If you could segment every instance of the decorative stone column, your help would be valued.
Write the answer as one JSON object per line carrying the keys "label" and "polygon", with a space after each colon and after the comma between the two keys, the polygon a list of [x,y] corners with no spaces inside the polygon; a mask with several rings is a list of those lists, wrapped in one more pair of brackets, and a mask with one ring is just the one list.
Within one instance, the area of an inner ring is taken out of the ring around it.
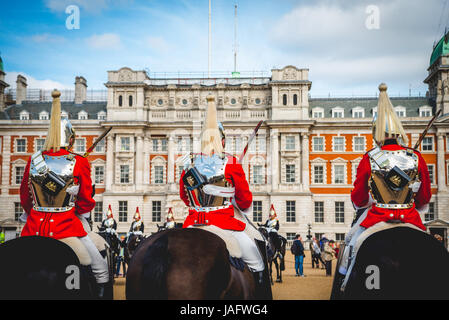
{"label": "decorative stone column", "polygon": [[106,141],[107,142],[106,147],[107,151],[106,152],[106,179],[105,177],[106,185],[106,191],[111,191],[114,178],[114,153],[115,139],[115,135],[111,134],[112,135],[107,136]]}
{"label": "decorative stone column", "polygon": [[144,148],[143,152],[144,156],[143,161],[143,184],[145,185],[149,185],[150,181],[149,182],[150,170],[150,162],[149,158],[150,148],[150,137],[146,136],[144,138]]}
{"label": "decorative stone column", "polygon": [[438,132],[437,135],[438,142],[437,145],[437,174],[438,192],[443,192],[447,191],[445,177],[445,154],[444,139],[446,135],[442,132]]}
{"label": "decorative stone column", "polygon": [[143,166],[144,158],[143,160],[144,155],[143,148],[143,136],[142,134],[138,134],[136,140],[135,165],[136,163],[135,170],[136,188],[137,190],[141,191],[143,187]]}
{"label": "decorative stone column", "polygon": [[302,137],[302,143],[301,147],[302,151],[302,155],[301,159],[302,163],[301,165],[302,169],[302,179],[303,191],[306,192],[310,192],[309,185],[310,179],[309,158],[309,137],[308,133],[304,133],[300,136]]}
{"label": "decorative stone column", "polygon": [[279,133],[277,129],[273,129],[270,134],[271,140],[271,164],[272,186],[272,191],[277,191],[279,188]]}
{"label": "decorative stone column", "polygon": [[169,184],[173,184],[174,182],[174,159],[175,149],[174,136],[170,133],[168,136],[168,152],[167,171],[167,183]]}

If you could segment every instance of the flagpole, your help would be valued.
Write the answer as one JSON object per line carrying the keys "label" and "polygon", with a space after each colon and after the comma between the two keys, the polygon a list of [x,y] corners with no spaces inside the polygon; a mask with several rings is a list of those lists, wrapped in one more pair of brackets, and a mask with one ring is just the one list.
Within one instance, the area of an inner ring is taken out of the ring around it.
{"label": "flagpole", "polygon": [[211,64],[211,0],[209,0],[209,27],[208,44],[208,78],[210,78]]}

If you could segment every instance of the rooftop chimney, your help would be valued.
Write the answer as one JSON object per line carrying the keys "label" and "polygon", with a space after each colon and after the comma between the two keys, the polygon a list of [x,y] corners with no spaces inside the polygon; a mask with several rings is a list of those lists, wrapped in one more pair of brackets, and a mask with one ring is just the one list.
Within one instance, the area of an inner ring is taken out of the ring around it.
{"label": "rooftop chimney", "polygon": [[16,90],[16,104],[21,105],[24,100],[26,100],[27,92],[27,79],[24,77],[20,75],[17,76],[16,85],[17,83]]}
{"label": "rooftop chimney", "polygon": [[77,76],[75,80],[75,104],[82,104],[85,100],[86,102],[87,92],[87,81],[84,77],[80,76],[79,77]]}

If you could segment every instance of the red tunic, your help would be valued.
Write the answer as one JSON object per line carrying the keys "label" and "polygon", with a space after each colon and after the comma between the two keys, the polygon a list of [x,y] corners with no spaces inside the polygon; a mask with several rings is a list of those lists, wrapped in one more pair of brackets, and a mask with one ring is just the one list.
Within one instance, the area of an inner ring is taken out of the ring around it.
{"label": "red tunic", "polygon": [[[90,166],[88,160],[82,156],[75,155],[76,161],[73,172],[75,184],[79,184],[79,191],[74,209],[64,212],[40,212],[33,209],[33,201],[29,187],[29,181],[30,159],[27,164],[22,181],[20,189],[20,194],[21,204],[28,216],[27,221],[21,233],[22,236],[31,236],[36,235],[60,239],[70,237],[83,237],[87,235],[80,220],[75,214],[82,214],[90,212],[95,207],[95,201],[92,197],[93,190],[92,186]],[[50,156],[61,156],[71,153],[61,148],[59,152],[45,151],[42,154]]]}
{"label": "red tunic", "polygon": [[[400,220],[405,223],[410,223],[420,228],[425,231],[426,229],[415,206],[419,208],[429,203],[431,196],[431,191],[430,180],[427,166],[425,161],[419,152],[415,151],[415,153],[418,157],[418,172],[421,183],[420,188],[416,194],[413,207],[409,209],[389,209],[379,208],[373,205],[360,225],[367,228],[381,221],[396,220]],[[355,206],[359,207],[363,207],[367,205],[369,200],[369,188],[368,183],[371,173],[371,168],[368,154],[365,154],[357,169],[357,175],[354,184],[354,188],[351,193],[351,199]],[[383,145],[382,150],[400,150],[405,148],[396,144]]]}
{"label": "red tunic", "polygon": [[[247,227],[245,223],[235,218],[234,217],[234,210],[239,210],[231,205],[229,208],[216,210],[207,212],[198,212],[192,208],[196,205],[190,203],[189,199],[184,186],[183,179],[185,173],[183,170],[180,180],[180,196],[186,205],[190,207],[189,214],[186,219],[183,226],[185,228],[195,224],[199,224],[214,225],[223,229],[238,231],[243,231]],[[235,157],[228,155],[228,161],[225,168],[225,178],[231,185],[235,187],[235,192],[234,199],[240,209],[244,210],[250,207],[252,203],[252,195],[242,167]]]}

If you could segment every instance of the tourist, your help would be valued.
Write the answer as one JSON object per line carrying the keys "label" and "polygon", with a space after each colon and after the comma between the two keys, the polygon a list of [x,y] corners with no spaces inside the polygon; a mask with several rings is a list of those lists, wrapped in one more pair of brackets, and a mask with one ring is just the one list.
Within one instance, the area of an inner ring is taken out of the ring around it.
{"label": "tourist", "polygon": [[291,248],[291,252],[295,257],[295,267],[296,275],[294,276],[305,277],[304,273],[303,272],[303,263],[305,255],[304,252],[304,244],[303,246],[301,235],[297,234]]}
{"label": "tourist", "polygon": [[334,242],[333,240],[329,241],[326,241],[324,244],[324,258],[326,270],[326,276],[331,276],[332,274],[332,261],[334,254],[335,256],[335,251],[332,247],[332,246]]}

